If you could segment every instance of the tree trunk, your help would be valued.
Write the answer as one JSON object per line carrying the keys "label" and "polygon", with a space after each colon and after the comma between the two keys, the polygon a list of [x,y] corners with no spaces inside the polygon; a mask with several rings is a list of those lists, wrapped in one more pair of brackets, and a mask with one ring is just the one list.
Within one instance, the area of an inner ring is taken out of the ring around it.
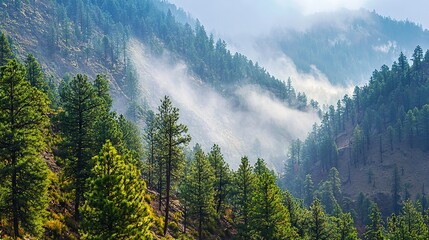
{"label": "tree trunk", "polygon": [[168,157],[166,165],[166,205],[165,212],[164,231],[164,236],[166,235],[168,227],[169,213],[169,209],[170,205],[169,200],[170,202],[170,196],[171,178],[171,174],[172,168],[171,170],[173,144],[172,141],[172,124],[170,119],[169,134],[169,138],[168,153]]}
{"label": "tree trunk", "polygon": [[198,236],[199,240],[203,239],[202,238],[202,218],[203,218],[202,214],[203,216],[202,212],[202,208],[200,205],[199,210],[199,221],[198,232]]}
{"label": "tree trunk", "polygon": [[12,152],[12,165],[13,169],[12,176],[12,205],[13,217],[14,237],[15,239],[19,238],[19,219],[17,195],[18,195],[17,182],[17,176],[16,167],[17,161],[15,152]]}
{"label": "tree trunk", "polygon": [[159,170],[158,177],[158,194],[159,192],[158,199],[158,210],[161,211],[162,199],[162,168],[162,158],[159,158],[158,161],[159,161],[158,168],[159,166],[158,172]]}

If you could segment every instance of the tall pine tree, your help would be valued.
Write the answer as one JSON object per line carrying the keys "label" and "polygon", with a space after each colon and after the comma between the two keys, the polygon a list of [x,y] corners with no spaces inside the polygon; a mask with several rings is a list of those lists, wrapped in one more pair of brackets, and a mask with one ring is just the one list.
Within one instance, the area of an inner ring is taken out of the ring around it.
{"label": "tall pine tree", "polygon": [[49,183],[47,179],[49,170],[40,153],[46,149],[45,139],[47,136],[49,103],[45,94],[31,86],[25,79],[25,69],[15,60],[9,60],[7,64],[0,69],[0,124],[0,180],[0,188],[3,189],[0,205],[0,218],[6,218],[14,231],[10,234],[16,238],[21,238],[22,230],[33,236],[39,237],[43,231],[42,225],[46,212],[48,201],[47,189]]}
{"label": "tall pine tree", "polygon": [[269,170],[262,159],[258,159],[257,166],[255,169],[256,182],[252,200],[251,212],[250,216],[252,238],[257,239],[285,239],[297,237],[297,234],[292,230],[291,226],[289,213],[287,209],[283,204],[281,191],[279,187],[277,186],[275,177]]}
{"label": "tall pine tree", "polygon": [[216,211],[218,214],[222,214],[222,210],[224,210],[225,201],[229,188],[230,181],[230,177],[229,166],[225,161],[222,154],[219,146],[215,144],[212,148],[210,154],[209,152],[208,158],[212,167],[214,171],[215,178],[214,183],[214,187],[216,194],[215,193]]}
{"label": "tall pine tree", "polygon": [[[173,106],[169,97],[165,96],[158,108],[158,112],[156,116],[158,134],[157,139],[160,155],[158,160],[161,168],[164,167],[164,170],[160,169],[160,173],[159,177],[161,182],[165,179],[165,201],[164,236],[167,232],[170,208],[170,201],[172,188],[181,174],[180,173],[183,169],[184,161],[183,148],[190,142],[191,138],[187,133],[187,126],[179,123],[179,109]],[[160,188],[160,200],[163,193],[162,188]]]}
{"label": "tall pine tree", "polygon": [[189,203],[189,215],[197,220],[198,239],[203,239],[203,228],[206,228],[208,224],[210,224],[214,218],[215,214],[215,204],[214,200],[215,194],[215,190],[213,186],[214,178],[213,168],[211,166],[206,156],[200,147],[198,146],[194,155],[194,158],[190,164],[190,168],[185,181],[185,189],[189,192],[183,193],[185,197],[185,202]]}
{"label": "tall pine tree", "polygon": [[252,166],[251,166],[247,157],[241,157],[241,163],[238,169],[234,174],[233,183],[233,202],[234,208],[236,215],[234,220],[237,226],[238,234],[239,239],[250,239],[250,228],[251,230],[250,221],[250,214],[252,206],[252,199],[253,193],[255,186],[255,177],[252,171]]}
{"label": "tall pine tree", "polygon": [[64,111],[60,116],[61,121],[60,126],[64,139],[61,145],[64,152],[65,164],[65,174],[71,181],[72,187],[74,190],[74,218],[79,221],[79,209],[82,203],[83,195],[85,191],[85,183],[90,174],[92,166],[92,156],[96,155],[94,131],[93,127],[99,111],[103,103],[95,90],[88,80],[87,76],[79,74],[69,82],[62,82],[60,95]]}

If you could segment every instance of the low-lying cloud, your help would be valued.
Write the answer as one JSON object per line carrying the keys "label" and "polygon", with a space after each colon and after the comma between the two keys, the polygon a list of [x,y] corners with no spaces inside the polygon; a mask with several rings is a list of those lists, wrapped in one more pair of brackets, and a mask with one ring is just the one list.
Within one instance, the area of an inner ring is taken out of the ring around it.
{"label": "low-lying cloud", "polygon": [[298,137],[302,138],[306,136],[314,122],[318,121],[317,114],[301,112],[287,107],[282,103],[272,97],[266,92],[253,85],[242,86],[236,89],[234,98],[240,102],[239,107],[232,100],[221,95],[205,84],[199,79],[192,76],[184,63],[180,62],[171,63],[171,58],[167,57],[155,58],[146,53],[144,45],[133,39],[129,44],[129,50],[131,58],[140,78],[142,94],[146,97],[151,108],[155,110],[159,103],[159,99],[168,94],[173,99],[173,104],[180,109],[181,121],[188,126],[189,131],[193,138],[193,143],[200,143],[207,151],[215,143],[221,147],[226,159],[234,169],[238,166],[241,156],[248,155],[254,162],[257,157],[262,157],[274,168],[280,171],[290,141]]}

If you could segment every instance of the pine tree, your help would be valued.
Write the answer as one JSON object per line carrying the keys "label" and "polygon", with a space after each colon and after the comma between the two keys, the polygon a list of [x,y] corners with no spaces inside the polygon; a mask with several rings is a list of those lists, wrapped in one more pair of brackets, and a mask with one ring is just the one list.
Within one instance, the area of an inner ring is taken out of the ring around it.
{"label": "pine tree", "polygon": [[323,208],[319,199],[316,198],[313,202],[310,207],[310,213],[308,221],[309,222],[308,235],[310,239],[317,240],[330,239],[331,237],[331,230],[329,226],[328,219],[324,212]]}
{"label": "pine tree", "polygon": [[358,240],[357,231],[354,225],[353,219],[350,213],[340,213],[338,217],[334,217],[334,221],[336,225],[336,238],[339,240]]}
{"label": "pine tree", "polygon": [[21,238],[21,229],[33,236],[40,237],[43,232],[42,227],[48,202],[48,195],[47,191],[49,182],[47,178],[49,170],[40,153],[46,149],[45,139],[47,136],[49,103],[45,94],[34,88],[25,79],[25,69],[15,60],[9,60],[7,64],[0,69],[0,113],[0,180],[0,187],[3,191],[0,198],[0,219],[6,218],[8,222],[12,224],[13,233],[9,233],[16,238]]}
{"label": "pine tree", "polygon": [[58,107],[58,92],[57,87],[52,77],[49,79],[45,79],[45,77],[39,63],[36,59],[32,54],[28,54],[25,60],[26,76],[26,80],[29,81],[32,86],[45,93],[51,102],[51,107]]}
{"label": "pine tree", "polygon": [[310,174],[307,174],[304,183],[304,203],[306,206],[310,206],[310,205],[313,201],[314,188],[314,184],[313,182]]}
{"label": "pine tree", "polygon": [[94,124],[93,128],[95,133],[94,135],[96,144],[95,147],[97,149],[101,149],[104,143],[109,140],[122,155],[125,151],[129,151],[124,146],[122,133],[119,124],[116,113],[110,111],[112,104],[112,99],[109,93],[109,84],[106,78],[98,74],[95,80],[94,79],[93,87],[95,94],[100,105],[98,108],[96,117],[94,120]]}
{"label": "pine tree", "polygon": [[8,60],[14,58],[9,42],[6,35],[2,32],[1,31],[0,38],[0,66],[2,66],[6,65]]}
{"label": "pine tree", "polygon": [[41,68],[39,64],[35,58],[32,54],[28,54],[26,59],[25,61],[26,73],[26,78],[30,83],[31,85],[44,92],[48,91],[47,90],[47,85],[44,79],[43,73]]}
{"label": "pine tree", "polygon": [[[187,126],[179,123],[179,109],[173,106],[169,97],[165,96],[158,108],[158,113],[156,114],[157,128],[158,134],[157,139],[160,155],[158,160],[161,166],[165,167],[163,172],[160,168],[160,176],[159,174],[160,181],[165,180],[165,199],[164,236],[167,232],[170,208],[170,196],[172,188],[175,184],[180,173],[183,169],[184,162],[183,147],[189,143],[191,139],[190,135],[187,134]],[[162,192],[162,187],[159,192],[161,200]],[[162,174],[166,174],[163,177]]]}
{"label": "pine tree", "polygon": [[412,201],[405,201],[401,214],[398,216],[393,215],[388,222],[389,229],[388,234],[388,239],[427,239],[428,235],[428,228],[421,213],[417,211],[417,210],[413,205]]}
{"label": "pine tree", "polygon": [[329,171],[329,183],[330,183],[333,195],[337,202],[342,202],[342,197],[341,182],[338,170],[334,167]]}
{"label": "pine tree", "polygon": [[88,190],[85,194],[85,202],[82,208],[82,228],[85,233],[83,237],[87,239],[153,239],[149,229],[152,221],[150,205],[145,201],[146,188],[146,184],[141,178],[139,171],[129,156],[121,156],[113,146],[111,142],[107,141],[98,155],[93,158],[94,162],[94,166],[91,170],[91,177],[87,179],[88,186]]}
{"label": "pine tree", "polygon": [[369,224],[365,226],[366,230],[364,236],[366,240],[383,240],[384,238],[384,228],[381,217],[381,214],[376,204],[374,203],[373,203],[370,208],[369,219]]}
{"label": "pine tree", "polygon": [[214,199],[215,195],[215,190],[213,185],[214,177],[213,169],[208,161],[207,157],[199,146],[198,146],[194,155],[194,159],[191,161],[188,175],[185,181],[185,188],[188,192],[181,193],[185,196],[185,200],[189,205],[189,215],[197,220],[198,239],[203,239],[203,229],[208,227],[206,226],[211,223],[214,218],[216,212]]}
{"label": "pine tree", "polygon": [[219,215],[223,213],[220,211],[224,209],[225,201],[229,189],[230,179],[229,166],[225,161],[222,154],[219,145],[214,144],[208,156],[209,161],[214,171],[215,178],[214,183],[214,187],[216,194],[215,193],[216,211]]}
{"label": "pine tree", "polygon": [[154,111],[148,111],[147,116],[145,120],[145,124],[146,124],[144,132],[145,138],[146,159],[145,168],[145,175],[148,181],[149,186],[153,186],[155,177],[156,164],[155,160],[157,156],[157,150],[156,143],[157,135],[156,137],[157,131],[156,133],[155,116],[153,112]]}
{"label": "pine tree", "polygon": [[256,176],[255,189],[252,195],[252,203],[250,215],[250,219],[252,238],[257,239],[281,239],[297,237],[297,234],[292,230],[291,226],[289,213],[287,209],[283,204],[281,191],[277,185],[276,180],[274,176],[265,165],[263,160],[259,159],[257,165],[259,166],[255,168]]}
{"label": "pine tree", "polygon": [[297,233],[302,236],[304,235],[304,231],[305,225],[301,223],[306,220],[305,219],[304,214],[306,209],[301,208],[302,202],[294,197],[291,193],[286,190],[286,191],[283,192],[283,203],[286,207],[288,209],[289,215],[290,220],[292,228],[296,229]]}
{"label": "pine tree", "polygon": [[121,142],[123,143],[125,148],[129,151],[133,157],[133,159],[140,160],[142,159],[144,151],[143,148],[142,139],[141,135],[140,130],[136,124],[128,120],[122,115],[120,115],[118,119],[117,119],[122,138]]}
{"label": "pine tree", "polygon": [[69,82],[62,82],[60,95],[64,111],[60,116],[61,121],[60,126],[64,139],[61,145],[64,150],[65,166],[65,175],[70,178],[72,187],[75,191],[74,202],[74,218],[79,221],[79,209],[82,203],[83,194],[85,191],[85,184],[86,180],[89,176],[92,165],[91,157],[97,153],[95,148],[96,144],[94,135],[95,135],[93,127],[98,115],[100,108],[103,103],[97,95],[96,91],[90,83],[85,75],[79,74]]}
{"label": "pine tree", "polygon": [[252,204],[252,196],[254,189],[255,185],[255,178],[252,172],[252,168],[249,162],[247,157],[241,157],[241,163],[238,169],[234,174],[233,183],[233,201],[234,207],[236,214],[234,221],[236,223],[238,230],[238,235],[240,239],[250,239],[250,215]]}

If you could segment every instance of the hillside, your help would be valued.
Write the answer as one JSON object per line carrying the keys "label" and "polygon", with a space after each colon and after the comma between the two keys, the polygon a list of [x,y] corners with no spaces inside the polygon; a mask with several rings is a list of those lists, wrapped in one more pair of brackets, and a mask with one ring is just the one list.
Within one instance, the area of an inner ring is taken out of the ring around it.
{"label": "hillside", "polygon": [[[290,150],[290,157],[286,167],[286,178],[294,183],[286,183],[293,192],[298,193],[303,184],[299,183],[299,179],[305,179],[305,175],[310,173],[316,184],[328,177],[328,172],[331,167],[337,168],[341,177],[343,194],[351,199],[354,210],[358,209],[359,199],[364,196],[378,203],[385,217],[392,212],[399,212],[404,200],[420,201],[424,210],[428,207],[426,203],[425,188],[429,183],[427,172],[429,166],[427,162],[428,156],[428,86],[429,52],[423,55],[423,50],[418,46],[411,57],[413,64],[409,65],[407,58],[403,53],[393,64],[391,68],[383,65],[380,70],[374,71],[369,83],[362,87],[356,87],[352,97],[346,96],[338,102],[336,107],[332,106],[324,116],[321,124],[314,127],[306,140],[293,145]],[[297,182],[297,186],[292,185]]]}
{"label": "hillside", "polygon": [[[384,65],[373,73],[367,85],[356,87],[352,97],[346,95],[322,115],[317,102],[307,99],[306,93],[297,93],[291,83],[276,79],[261,66],[238,53],[232,54],[221,39],[215,41],[201,23],[164,1],[150,0],[42,0],[38,1],[2,0],[0,4],[1,29],[0,38],[0,169],[0,239],[285,239],[356,240],[360,237],[367,239],[429,239],[425,186],[429,179],[426,174],[429,145],[429,54],[417,45],[411,57],[412,65],[402,52],[390,68]],[[284,159],[284,148],[290,144],[284,174],[278,179],[279,165]],[[312,123],[321,119],[321,124],[314,124],[306,140],[290,140],[305,136]]]}
{"label": "hillside", "polygon": [[[94,78],[96,74],[106,74],[110,82],[114,109],[134,120],[144,117],[145,110],[157,108],[159,99],[166,95],[172,96],[178,103],[183,112],[185,123],[191,126],[190,130],[195,137],[195,142],[219,143],[225,150],[228,160],[234,167],[238,166],[240,156],[249,152],[253,158],[265,157],[272,167],[281,168],[281,163],[284,153],[275,150],[288,144],[291,139],[303,136],[317,117],[319,106],[317,101],[309,100],[305,94],[296,92],[291,82],[277,79],[271,75],[261,66],[239,53],[233,53],[229,51],[225,42],[206,32],[203,25],[166,2],[154,0],[141,1],[53,1],[42,0],[18,3],[14,1],[2,1],[0,15],[4,20],[1,26],[13,40],[16,52],[22,59],[28,52],[37,56],[45,72],[57,83],[79,72]],[[269,102],[279,107],[276,111],[266,111],[260,102]],[[290,112],[300,114],[306,121],[299,122],[288,116]],[[265,131],[273,134],[272,141],[268,142],[261,136]],[[218,134],[219,126],[232,126]],[[192,104],[182,96],[193,96]],[[250,134],[253,129],[262,129],[258,134]],[[178,90],[175,86],[179,82],[185,87]],[[218,111],[224,118],[214,118]],[[200,99],[208,99],[205,106]],[[170,84],[161,84],[169,80]],[[285,126],[294,125],[294,129]]]}
{"label": "hillside", "polygon": [[320,13],[306,16],[302,23],[297,26],[290,26],[273,30],[270,35],[262,38],[257,42],[261,49],[265,48],[278,50],[291,58],[299,70],[305,72],[311,72],[313,66],[326,75],[330,82],[339,85],[353,85],[365,83],[375,67],[392,62],[402,52],[407,55],[411,55],[415,46],[419,45],[424,48],[429,47],[429,31],[412,22],[395,20],[363,9],[359,10],[349,10],[344,9],[328,13]]}

